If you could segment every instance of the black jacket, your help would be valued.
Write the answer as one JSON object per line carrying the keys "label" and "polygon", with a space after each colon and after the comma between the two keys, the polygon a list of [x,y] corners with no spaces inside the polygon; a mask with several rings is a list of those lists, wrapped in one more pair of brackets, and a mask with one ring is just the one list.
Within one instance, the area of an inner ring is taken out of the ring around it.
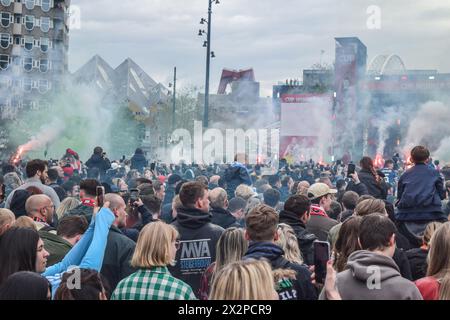
{"label": "black jacket", "polygon": [[346,186],[346,191],[353,191],[357,193],[360,196],[369,194],[369,192],[366,185],[365,184],[361,182],[357,184],[354,183],[352,179],[350,182],[349,180],[347,187]]}
{"label": "black jacket", "polygon": [[410,265],[406,254],[402,249],[396,248],[394,254],[392,258],[395,262],[399,268],[401,276],[409,280],[412,280],[412,277]]}
{"label": "black jacket", "polygon": [[277,285],[277,290],[280,300],[317,300],[318,297],[317,292],[311,281],[311,274],[306,266],[287,261],[284,257],[284,252],[280,247],[273,243],[269,242],[252,242],[249,247],[248,250],[243,259],[256,259],[258,260],[264,258],[268,260],[271,265],[273,270],[280,269],[288,269],[296,271],[296,279],[292,279],[284,278],[279,281]]}
{"label": "black jacket", "polygon": [[181,208],[177,210],[177,218],[172,224],[178,231],[180,235],[180,248],[177,252],[176,257],[176,265],[168,268],[174,277],[183,281],[191,286],[195,294],[198,294],[202,274],[211,263],[215,261],[216,255],[216,246],[217,242],[224,230],[223,228],[211,223],[211,214],[208,212],[203,212],[197,209],[185,208]]}
{"label": "black jacket", "polygon": [[211,208],[210,212],[212,215],[212,223],[220,226],[225,229],[232,227],[237,227],[239,228],[240,226],[236,219],[228,210],[221,208]]}
{"label": "black jacket", "polygon": [[406,250],[406,255],[408,259],[410,265],[412,277],[412,280],[415,281],[426,276],[426,274],[428,266],[427,262],[428,250],[426,249],[419,248],[415,248],[407,251]]}
{"label": "black jacket", "polygon": [[88,175],[93,168],[98,168],[100,175],[101,179],[105,178],[106,172],[107,170],[111,168],[111,164],[108,158],[102,156],[97,154],[93,154],[90,158],[85,164],[88,168]]}
{"label": "black jacket", "polygon": [[383,180],[381,180],[380,184],[377,184],[375,178],[371,172],[363,169],[358,173],[359,180],[367,187],[368,194],[369,194],[378,199],[386,199],[387,197],[387,192],[388,188],[386,182]]}
{"label": "black jacket", "polygon": [[288,211],[282,210],[279,215],[279,222],[284,223],[289,225],[293,228],[296,235],[301,253],[305,264],[308,265],[314,265],[314,253],[313,242],[318,239],[314,234],[310,233],[306,230],[306,226],[301,222],[297,214]]}
{"label": "black jacket", "polygon": [[130,239],[121,232],[114,224],[110,229],[106,246],[101,273],[107,280],[111,290],[110,292],[113,292],[119,282],[123,279],[136,271],[136,269],[132,268],[130,263],[135,249],[135,242]]}
{"label": "black jacket", "polygon": [[131,169],[135,169],[142,173],[143,173],[144,167],[148,166],[147,165],[147,161],[144,155],[142,154],[134,154],[132,158],[131,159]]}

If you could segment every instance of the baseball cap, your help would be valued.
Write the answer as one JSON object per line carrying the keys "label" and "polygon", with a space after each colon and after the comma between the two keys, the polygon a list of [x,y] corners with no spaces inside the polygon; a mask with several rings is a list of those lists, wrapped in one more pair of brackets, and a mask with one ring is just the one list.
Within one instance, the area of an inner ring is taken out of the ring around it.
{"label": "baseball cap", "polygon": [[334,189],[330,189],[329,186],[324,183],[314,183],[308,190],[308,197],[311,201],[312,200],[319,198],[328,194],[336,194],[338,190]]}

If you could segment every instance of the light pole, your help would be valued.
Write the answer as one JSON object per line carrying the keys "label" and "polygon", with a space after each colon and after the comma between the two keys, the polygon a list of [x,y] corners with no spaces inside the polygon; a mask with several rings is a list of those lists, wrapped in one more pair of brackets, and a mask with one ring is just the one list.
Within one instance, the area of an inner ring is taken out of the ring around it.
{"label": "light pole", "polygon": [[[174,72],[173,91],[173,99],[172,104],[173,102],[172,117],[172,133],[175,129],[175,125],[176,125],[175,121],[176,113],[176,76],[176,67],[174,67]],[[169,88],[173,87],[172,86],[172,83],[169,83]]]}
{"label": "light pole", "polygon": [[207,23],[207,31],[199,29],[199,37],[206,33],[207,37],[207,41],[204,41],[203,46],[207,48],[206,61],[206,70],[205,91],[205,99],[203,119],[203,127],[206,128],[208,127],[209,111],[209,87],[210,65],[210,59],[215,57],[214,52],[211,52],[211,27],[212,5],[213,3],[218,4],[220,3],[219,0],[208,0],[208,19],[201,18],[200,24]]}

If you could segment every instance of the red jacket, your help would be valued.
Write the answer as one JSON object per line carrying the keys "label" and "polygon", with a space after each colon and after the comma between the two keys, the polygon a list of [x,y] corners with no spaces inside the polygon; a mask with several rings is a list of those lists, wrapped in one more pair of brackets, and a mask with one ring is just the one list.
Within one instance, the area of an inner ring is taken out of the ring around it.
{"label": "red jacket", "polygon": [[424,300],[438,300],[439,298],[439,291],[440,285],[437,279],[433,277],[429,276],[415,281],[415,283],[419,290]]}

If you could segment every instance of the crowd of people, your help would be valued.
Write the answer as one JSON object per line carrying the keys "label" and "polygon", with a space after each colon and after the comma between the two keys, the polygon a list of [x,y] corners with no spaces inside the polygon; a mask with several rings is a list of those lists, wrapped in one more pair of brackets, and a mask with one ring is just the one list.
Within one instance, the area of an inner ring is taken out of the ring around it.
{"label": "crowd of people", "polygon": [[[337,161],[331,164],[308,162],[291,165],[282,160],[277,174],[266,175],[263,166],[246,164],[245,155],[237,154],[234,163],[221,165],[200,165],[150,163],[139,148],[130,159],[110,161],[101,147],[96,147],[91,157],[84,164],[75,150],[68,149],[60,160],[34,160],[2,164],[0,178],[0,300],[318,300],[382,299],[387,300],[450,300],[450,172],[431,159],[427,147],[417,146],[411,150],[410,161],[402,160],[398,154],[384,162],[382,166],[365,156],[356,164]],[[315,247],[316,243],[326,243],[330,249],[325,280],[318,275]]]}

